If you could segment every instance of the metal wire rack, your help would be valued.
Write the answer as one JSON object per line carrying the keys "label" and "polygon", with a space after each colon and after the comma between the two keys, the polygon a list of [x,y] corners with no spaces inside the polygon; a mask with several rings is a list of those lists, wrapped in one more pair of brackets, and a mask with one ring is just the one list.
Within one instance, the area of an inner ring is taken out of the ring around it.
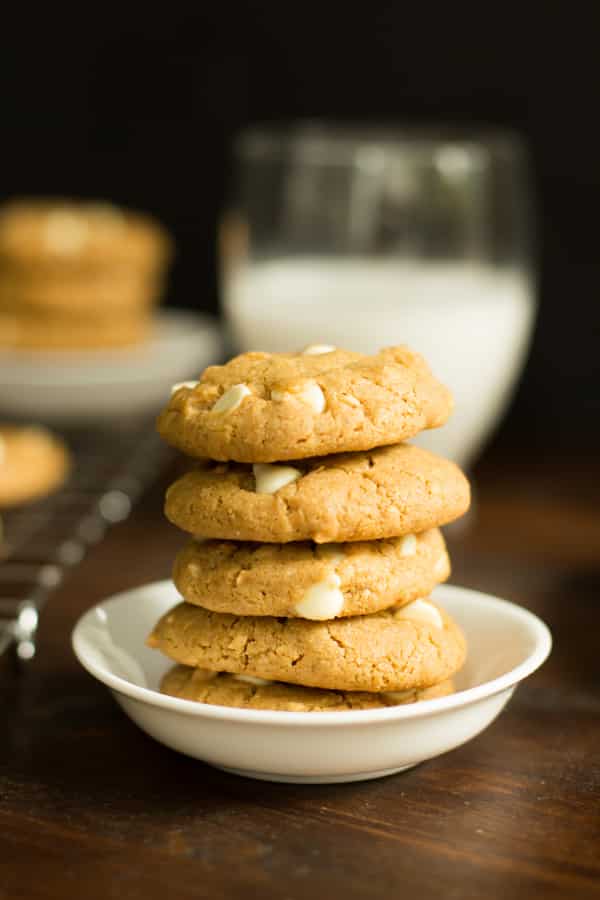
{"label": "metal wire rack", "polygon": [[43,500],[17,509],[2,512],[2,533],[0,537],[0,656],[14,644],[18,660],[25,662],[35,657],[37,631],[40,614],[51,595],[63,581],[71,569],[82,561],[90,547],[100,542],[111,525],[125,520],[130,514],[137,500],[156,479],[172,457],[172,453],[157,436],[150,421],[145,420],[111,431],[92,429],[73,430],[62,433],[73,455],[74,465],[69,479],[61,489]]}

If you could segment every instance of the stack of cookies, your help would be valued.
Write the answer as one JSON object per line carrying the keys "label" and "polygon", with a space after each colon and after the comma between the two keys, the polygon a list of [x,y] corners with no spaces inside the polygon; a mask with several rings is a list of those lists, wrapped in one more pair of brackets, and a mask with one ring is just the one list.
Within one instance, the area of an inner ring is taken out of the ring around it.
{"label": "stack of cookies", "polygon": [[457,625],[428,595],[450,572],[449,560],[439,527],[463,514],[469,506],[469,484],[455,464],[403,442],[425,428],[442,426],[452,410],[451,394],[433,376],[422,358],[404,347],[389,348],[372,357],[320,345],[295,354],[247,353],[205,371],[199,382],[176,386],[168,406],[158,419],[159,432],[170,444],[203,461],[171,486],[166,497],[166,517],[193,537],[176,558],[173,579],[184,600],[159,621],[147,641],[178,664],[165,675],[161,690],[176,697],[229,706],[300,711],[337,710],[381,707],[444,695],[453,691],[451,678],[465,660],[465,642]]}
{"label": "stack of cookies", "polygon": [[170,241],[163,229],[146,216],[124,212],[109,204],[48,201],[14,201],[0,210],[0,345],[24,349],[79,349],[128,345],[143,341],[150,332],[153,308],[161,293],[166,266],[171,252]]}

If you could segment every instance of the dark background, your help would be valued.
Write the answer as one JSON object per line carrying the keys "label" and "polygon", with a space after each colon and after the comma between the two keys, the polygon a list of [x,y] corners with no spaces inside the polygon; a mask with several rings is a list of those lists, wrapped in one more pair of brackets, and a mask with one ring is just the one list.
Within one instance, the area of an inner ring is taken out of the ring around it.
{"label": "dark background", "polygon": [[597,129],[599,69],[594,4],[546,6],[536,20],[525,20],[525,6],[480,5],[477,16],[452,4],[424,4],[418,12],[402,3],[366,4],[213,3],[186,15],[161,4],[155,12],[94,6],[62,16],[29,6],[3,25],[0,35],[0,198],[22,193],[101,197],[155,213],[174,233],[180,250],[172,275],[169,303],[217,309],[214,236],[216,220],[224,198],[231,134],[248,122],[281,118],[325,117],[406,122],[437,120],[509,126],[525,136],[533,156],[539,235],[541,313],[527,370],[501,437],[508,442],[527,438],[530,444],[600,445],[600,264],[598,255],[600,192],[600,140]]}

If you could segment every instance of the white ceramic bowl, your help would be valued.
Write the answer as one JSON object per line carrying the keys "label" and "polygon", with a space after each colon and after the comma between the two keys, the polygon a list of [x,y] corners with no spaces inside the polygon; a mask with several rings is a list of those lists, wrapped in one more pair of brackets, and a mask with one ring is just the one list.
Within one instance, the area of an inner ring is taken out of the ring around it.
{"label": "white ceramic bowl", "polygon": [[198,376],[204,367],[218,360],[223,347],[216,320],[205,316],[176,310],[163,310],[157,315],[155,336],[146,343],[136,347],[108,350],[35,352],[10,350],[0,350],[0,407],[6,415],[50,422],[72,423],[102,421],[137,414],[154,412],[164,405],[169,396],[172,384]]}
{"label": "white ceramic bowl", "polygon": [[171,582],[161,581],[116,595],[85,613],[73,631],[73,648],[81,664],[94,676],[109,687],[125,712],[142,730],[169,747],[234,773],[260,779],[304,783],[321,783],[363,780],[398,772],[462,745],[485,729],[503,709],[518,683],[538,668],[551,651],[551,635],[546,625],[530,612],[507,601],[459,587],[442,586],[433,593],[463,628],[469,644],[468,661],[456,680],[458,692],[448,697],[382,709],[344,712],[304,713],[235,709],[180,700],[158,693],[159,680],[172,662],[145,646],[145,638],[159,617],[181,599]]}

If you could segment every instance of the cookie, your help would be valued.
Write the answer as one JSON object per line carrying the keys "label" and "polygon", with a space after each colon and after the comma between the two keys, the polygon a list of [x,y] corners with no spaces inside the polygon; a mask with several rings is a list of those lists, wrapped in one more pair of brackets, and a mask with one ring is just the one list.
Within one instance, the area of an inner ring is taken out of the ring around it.
{"label": "cookie", "polygon": [[151,315],[117,316],[107,316],[89,319],[68,315],[44,316],[17,314],[6,314],[0,311],[0,347],[22,350],[81,350],[125,347],[141,343],[149,339],[152,335],[153,325]]}
{"label": "cookie", "polygon": [[9,507],[37,499],[51,492],[64,482],[70,467],[70,457],[65,445],[55,436],[44,429],[36,427],[25,428],[21,427],[0,426],[0,507]]}
{"label": "cookie", "polygon": [[216,612],[245,616],[280,616],[322,620],[373,613],[394,605],[402,605],[429,594],[435,585],[448,578],[450,567],[443,537],[436,528],[422,534],[378,541],[317,545],[311,542],[280,544],[257,544],[211,541],[190,541],[179,553],[174,563],[173,579],[178,591],[188,602]]}
{"label": "cookie", "polygon": [[15,201],[6,204],[0,212],[0,271],[6,266],[43,267],[46,274],[55,267],[63,271],[83,267],[93,275],[98,266],[132,266],[138,269],[154,270],[165,265],[172,253],[171,241],[162,227],[147,216],[124,211],[108,203],[88,203],[60,200],[40,200]]}
{"label": "cookie", "polygon": [[65,274],[55,273],[49,276],[34,267],[32,270],[0,271],[0,310],[7,313],[49,315],[84,315],[92,319],[102,319],[122,313],[129,314],[145,310],[158,300],[162,285],[158,278],[123,269],[100,271],[91,277],[85,270]]}
{"label": "cookie", "polygon": [[405,347],[387,348],[373,357],[316,344],[301,353],[246,353],[232,359],[227,365],[208,367],[195,387],[185,386],[174,391],[168,406],[158,419],[158,430],[166,441],[189,455],[219,460],[257,463],[301,459],[340,452],[369,450],[374,447],[397,443],[415,435],[423,429],[443,426],[452,409],[451,393],[436,380],[422,357]]}
{"label": "cookie", "polygon": [[163,616],[148,639],[148,645],[157,648],[176,662],[190,666],[333,690],[379,692],[421,689],[448,679],[462,666],[465,656],[465,641],[459,628],[442,609],[429,600],[417,600],[406,606],[369,615],[344,618],[326,622],[314,622],[299,618],[241,617],[212,612],[186,603],[180,604]]}
{"label": "cookie", "polygon": [[326,712],[381,708],[410,703],[446,696],[453,693],[454,689],[451,679],[421,690],[409,690],[400,692],[378,693],[336,691],[305,687],[278,682],[268,682],[246,676],[239,676],[176,665],[164,677],[161,684],[161,692],[175,697],[210,704],[241,708],[301,712]]}
{"label": "cookie", "polygon": [[469,484],[456,465],[421,448],[401,444],[364,453],[342,454],[299,462],[293,466],[246,466],[238,464],[208,464],[187,473],[167,489],[165,512],[170,521],[185,531],[204,538],[281,543],[310,540],[321,543],[380,539],[421,532],[453,520],[469,509]]}

